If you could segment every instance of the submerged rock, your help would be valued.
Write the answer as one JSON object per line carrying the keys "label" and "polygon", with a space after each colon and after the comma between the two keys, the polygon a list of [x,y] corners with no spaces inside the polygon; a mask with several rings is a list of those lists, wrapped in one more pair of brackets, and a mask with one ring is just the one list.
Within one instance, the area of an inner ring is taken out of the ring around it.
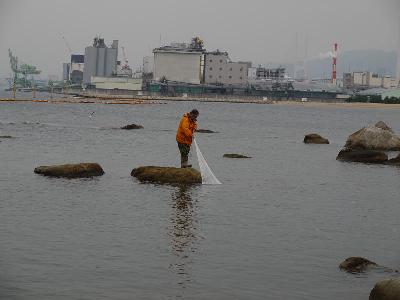
{"label": "submerged rock", "polygon": [[57,177],[76,178],[99,176],[105,174],[102,168],[99,164],[95,163],[80,163],[78,164],[66,164],[62,165],[42,166],[35,168],[34,171],[35,173],[47,176]]}
{"label": "submerged rock", "polygon": [[368,150],[360,150],[342,149],[338,154],[336,158],[338,160],[352,162],[358,162],[369,163],[382,164],[387,162],[388,160],[388,156],[383,152]]}
{"label": "submerged rock", "polygon": [[167,184],[191,184],[202,183],[202,180],[200,172],[192,168],[181,168],[169,167],[147,166],[143,166],[138,168],[133,169],[130,175],[137,178],[143,182],[149,182]]}
{"label": "submerged rock", "polygon": [[396,135],[393,131],[388,125],[381,121],[372,126],[365,127],[355,132],[349,136],[345,144],[345,149],[362,150],[380,150],[389,151],[400,150],[400,137]]}
{"label": "submerged rock", "polygon": [[400,278],[395,278],[391,279],[385,279],[380,281],[376,283],[374,287],[371,291],[370,293],[369,300],[400,300]]}
{"label": "submerged rock", "polygon": [[12,136],[8,135],[2,135],[4,136],[0,136],[0,138],[7,139],[9,139],[14,138]]}
{"label": "submerged rock", "polygon": [[320,136],[320,135],[313,133],[305,135],[303,142],[307,144],[329,144],[329,140]]}
{"label": "submerged rock", "polygon": [[370,261],[367,259],[360,257],[349,257],[340,264],[339,267],[342,270],[351,273],[359,273],[365,271],[368,267],[372,266],[376,266],[378,265],[374,262]]}
{"label": "submerged rock", "polygon": [[134,124],[130,124],[128,125],[127,125],[123,127],[120,128],[123,129],[130,130],[135,129],[141,129],[145,128],[141,125]]}
{"label": "submerged rock", "polygon": [[227,153],[229,154],[224,154],[223,157],[230,158],[251,158],[251,157],[239,154]]}
{"label": "submerged rock", "polygon": [[205,129],[198,129],[197,128],[196,133],[218,133],[216,132],[211,130]]}

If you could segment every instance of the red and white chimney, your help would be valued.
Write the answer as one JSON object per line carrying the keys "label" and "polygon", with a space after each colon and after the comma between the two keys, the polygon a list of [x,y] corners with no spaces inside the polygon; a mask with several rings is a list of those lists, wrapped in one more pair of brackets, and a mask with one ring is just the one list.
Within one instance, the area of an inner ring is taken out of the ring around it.
{"label": "red and white chimney", "polygon": [[337,68],[336,70],[337,64],[337,52],[338,46],[336,42],[334,45],[333,59],[332,66],[332,82],[335,86],[337,82]]}

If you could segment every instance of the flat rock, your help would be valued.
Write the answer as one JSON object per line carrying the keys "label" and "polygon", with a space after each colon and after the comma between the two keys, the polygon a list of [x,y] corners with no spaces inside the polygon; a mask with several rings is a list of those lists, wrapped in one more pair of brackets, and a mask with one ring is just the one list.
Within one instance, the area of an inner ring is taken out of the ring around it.
{"label": "flat rock", "polygon": [[197,128],[196,133],[218,133],[216,132],[211,130],[205,129],[198,129]]}
{"label": "flat rock", "polygon": [[120,128],[123,129],[128,130],[137,129],[141,129],[145,128],[141,125],[134,124],[130,124],[128,125],[127,125],[123,127]]}
{"label": "flat rock", "polygon": [[373,289],[372,289],[370,293],[369,300],[400,300],[400,278],[394,278],[390,279],[385,279],[380,281],[376,283]]}
{"label": "flat rock", "polygon": [[383,164],[387,162],[388,161],[388,157],[384,152],[368,150],[360,150],[342,149],[338,154],[336,158],[337,160],[351,162],[359,162],[368,163]]}
{"label": "flat rock", "polygon": [[342,270],[351,273],[359,273],[365,271],[368,267],[372,266],[376,266],[378,265],[374,262],[370,261],[367,259],[360,257],[349,257],[340,264],[339,267]]}
{"label": "flat rock", "polygon": [[104,174],[104,172],[102,168],[99,164],[95,163],[80,163],[78,164],[67,164],[61,165],[41,166],[34,169],[35,173],[47,176],[57,177],[76,178],[91,177],[96,176],[100,176]]}
{"label": "flat rock", "polygon": [[347,149],[360,150],[374,150],[393,151],[400,150],[400,137],[396,135],[390,127],[384,122],[380,121],[374,125],[363,128],[355,132],[349,136],[346,142],[344,147]]}
{"label": "flat rock", "polygon": [[160,167],[158,166],[141,166],[143,167],[136,168],[132,170],[131,175],[132,176],[143,182],[148,182],[166,184],[195,184],[202,183],[201,173],[195,169],[191,168]]}
{"label": "flat rock", "polygon": [[251,158],[251,157],[239,154],[229,153],[225,154],[224,153],[223,157],[230,158]]}
{"label": "flat rock", "polygon": [[313,133],[305,135],[303,142],[307,144],[329,144],[329,140],[320,136],[320,135]]}

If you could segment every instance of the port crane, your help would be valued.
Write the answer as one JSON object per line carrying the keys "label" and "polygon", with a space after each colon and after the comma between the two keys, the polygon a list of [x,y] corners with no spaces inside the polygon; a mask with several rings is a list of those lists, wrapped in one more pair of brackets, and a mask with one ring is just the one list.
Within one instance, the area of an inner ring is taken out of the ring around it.
{"label": "port crane", "polygon": [[8,49],[10,64],[13,74],[13,81],[14,85],[19,87],[22,88],[32,88],[34,85],[34,81],[33,76],[41,73],[42,72],[36,68],[38,67],[31,65],[30,65],[23,63],[20,66],[18,62],[18,57],[13,55],[12,50]]}

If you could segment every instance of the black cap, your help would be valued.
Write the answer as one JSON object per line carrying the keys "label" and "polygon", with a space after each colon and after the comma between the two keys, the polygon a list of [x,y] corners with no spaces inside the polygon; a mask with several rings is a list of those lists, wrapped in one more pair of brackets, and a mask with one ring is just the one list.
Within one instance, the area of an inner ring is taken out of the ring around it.
{"label": "black cap", "polygon": [[190,113],[192,115],[198,116],[199,115],[199,111],[197,109],[193,109]]}

